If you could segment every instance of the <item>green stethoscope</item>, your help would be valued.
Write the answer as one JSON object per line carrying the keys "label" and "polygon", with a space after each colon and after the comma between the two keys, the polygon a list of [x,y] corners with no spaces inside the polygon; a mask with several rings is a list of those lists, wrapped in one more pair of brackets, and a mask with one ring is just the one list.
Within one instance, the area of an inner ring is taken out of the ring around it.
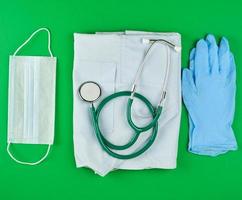
{"label": "green stethoscope", "polygon": [[[142,62],[137,71],[132,87],[131,91],[122,91],[114,93],[108,96],[102,100],[99,104],[95,110],[94,103],[101,95],[101,87],[95,82],[91,81],[87,81],[81,84],[78,90],[81,99],[87,102],[91,103],[90,113],[91,112],[92,121],[96,136],[103,150],[107,152],[111,156],[120,159],[131,159],[136,157],[140,155],[150,148],[154,142],[157,135],[158,127],[158,121],[162,112],[164,101],[166,94],[166,88],[169,71],[170,63],[170,52],[168,46],[177,51],[180,51],[180,47],[173,44],[168,41],[162,39],[152,40],[144,39],[143,42],[147,43],[151,42],[152,43],[146,53]],[[167,62],[163,85],[161,98],[157,107],[155,109],[147,98],[140,94],[136,92],[136,86],[141,74],[146,61],[149,56],[154,48],[157,44],[167,45],[166,50]],[[116,98],[125,96],[129,97],[127,104],[126,115],[128,123],[134,131],[134,135],[129,142],[123,145],[116,145],[107,140],[100,130],[99,125],[99,117],[101,112],[105,105]],[[132,105],[134,98],[137,98],[143,102],[147,107],[149,111],[153,118],[151,122],[147,125],[143,127],[139,127],[133,122],[131,113]],[[130,154],[125,155],[117,153],[117,151],[125,150],[133,146],[138,139],[141,133],[148,131],[148,130],[153,129],[151,134],[147,141],[143,146],[143,147],[134,152]]]}

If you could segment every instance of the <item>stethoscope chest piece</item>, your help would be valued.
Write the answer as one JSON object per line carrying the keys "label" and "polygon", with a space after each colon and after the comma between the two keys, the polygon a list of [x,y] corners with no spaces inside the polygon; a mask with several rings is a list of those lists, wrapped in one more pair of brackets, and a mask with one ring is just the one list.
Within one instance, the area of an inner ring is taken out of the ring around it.
{"label": "stethoscope chest piece", "polygon": [[79,88],[78,91],[79,95],[81,99],[87,102],[92,103],[95,101],[96,101],[100,98],[101,94],[101,88],[98,83],[91,81],[87,81],[83,83],[82,83]]}

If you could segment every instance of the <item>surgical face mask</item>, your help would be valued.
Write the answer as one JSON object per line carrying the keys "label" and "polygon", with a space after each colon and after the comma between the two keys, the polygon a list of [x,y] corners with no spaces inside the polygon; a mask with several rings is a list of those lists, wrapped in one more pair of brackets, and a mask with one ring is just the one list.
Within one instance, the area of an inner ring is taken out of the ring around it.
{"label": "surgical face mask", "polygon": [[[19,164],[34,165],[41,163],[47,156],[54,141],[54,129],[55,107],[56,62],[56,58],[52,54],[50,47],[50,34],[49,30],[45,28],[41,28],[34,32],[15,52],[13,56],[10,56],[9,73],[9,98],[8,102],[9,106],[8,117],[8,142],[7,151],[11,158]],[[49,145],[45,154],[38,162],[25,162],[17,159],[10,150],[11,143],[26,144],[36,144]],[[37,56],[18,56],[16,55],[20,50],[23,47],[40,31],[46,31],[48,34],[48,50],[51,57]]]}

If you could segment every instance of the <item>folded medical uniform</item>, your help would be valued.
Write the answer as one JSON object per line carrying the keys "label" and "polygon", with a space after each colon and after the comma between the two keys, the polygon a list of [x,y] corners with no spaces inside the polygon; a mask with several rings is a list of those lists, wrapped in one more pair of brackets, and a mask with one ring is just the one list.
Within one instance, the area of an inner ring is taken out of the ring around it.
{"label": "folded medical uniform", "polygon": [[[144,42],[144,39],[164,39],[178,46],[182,45],[179,33],[156,33],[129,31],[113,33],[82,34],[74,33],[74,58],[73,81],[74,109],[73,117],[74,119],[74,148],[76,164],[77,168],[86,167],[90,168],[100,175],[103,176],[112,171],[118,169],[137,170],[155,168],[168,169],[172,169],[176,168],[176,164],[181,111],[181,73],[181,53],[171,50],[167,53],[167,45],[162,45],[153,51],[151,56],[147,61],[143,70],[141,78],[137,87],[137,92],[147,97],[155,107],[158,103],[160,99],[161,87],[164,81],[166,66],[170,61],[170,66],[167,83],[166,99],[164,105],[159,121],[158,135],[153,145],[144,153],[136,158],[123,160],[112,157],[103,150],[96,137],[93,126],[89,110],[90,105],[80,99],[78,89],[83,82],[88,81],[93,81],[98,83],[102,89],[102,95],[97,104],[105,97],[118,91],[130,90],[137,70],[151,44]],[[129,126],[126,117],[126,112],[127,96],[113,101],[105,107],[100,115],[100,127],[106,138],[110,141],[118,145],[125,144],[131,137],[133,132]],[[138,124],[144,125],[151,121],[152,117],[147,109],[142,102],[135,100],[132,109],[132,116],[134,121]],[[136,150],[145,143],[152,131],[149,131],[141,135],[136,144],[129,149],[122,153],[130,153]]]}

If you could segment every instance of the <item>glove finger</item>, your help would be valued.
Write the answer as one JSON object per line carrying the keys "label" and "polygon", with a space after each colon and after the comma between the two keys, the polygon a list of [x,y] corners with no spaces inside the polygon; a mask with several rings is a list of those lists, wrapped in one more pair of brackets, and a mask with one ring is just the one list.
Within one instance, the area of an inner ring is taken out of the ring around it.
{"label": "glove finger", "polygon": [[208,54],[208,48],[207,44],[204,39],[200,39],[202,40],[199,40],[196,46],[195,61],[195,77],[196,85],[198,85],[201,80],[202,82],[203,77],[208,74],[210,70],[209,71]]}
{"label": "glove finger", "polygon": [[187,68],[185,68],[184,70],[183,68],[182,79],[182,88],[184,92],[185,97],[186,96],[189,96],[191,93],[192,92],[196,91],[196,89],[195,85],[192,71]]}
{"label": "glove finger", "polygon": [[233,53],[230,52],[230,70],[231,72],[236,71],[236,66],[234,57]]}
{"label": "glove finger", "polygon": [[231,82],[235,83],[236,81],[236,66],[234,56],[231,52],[230,55],[230,71],[227,77],[228,79],[229,84]]}
{"label": "glove finger", "polygon": [[215,37],[213,35],[210,34],[206,37],[206,41],[208,45],[209,60],[209,64],[211,73],[217,74],[219,72],[218,55],[218,48]]}
{"label": "glove finger", "polygon": [[230,70],[230,54],[229,43],[227,39],[223,37],[220,43],[219,50],[219,70],[222,75],[226,77],[229,74]]}
{"label": "glove finger", "polygon": [[195,92],[194,91],[196,90],[194,82],[193,75],[192,71],[186,68],[186,69],[183,70],[182,77],[182,94],[184,103],[188,111],[191,106],[191,105],[194,101],[194,96]]}
{"label": "glove finger", "polygon": [[189,69],[193,71],[194,73],[194,68],[195,62],[194,64],[195,54],[195,48],[193,48],[190,53],[190,57],[189,58],[190,62]]}

